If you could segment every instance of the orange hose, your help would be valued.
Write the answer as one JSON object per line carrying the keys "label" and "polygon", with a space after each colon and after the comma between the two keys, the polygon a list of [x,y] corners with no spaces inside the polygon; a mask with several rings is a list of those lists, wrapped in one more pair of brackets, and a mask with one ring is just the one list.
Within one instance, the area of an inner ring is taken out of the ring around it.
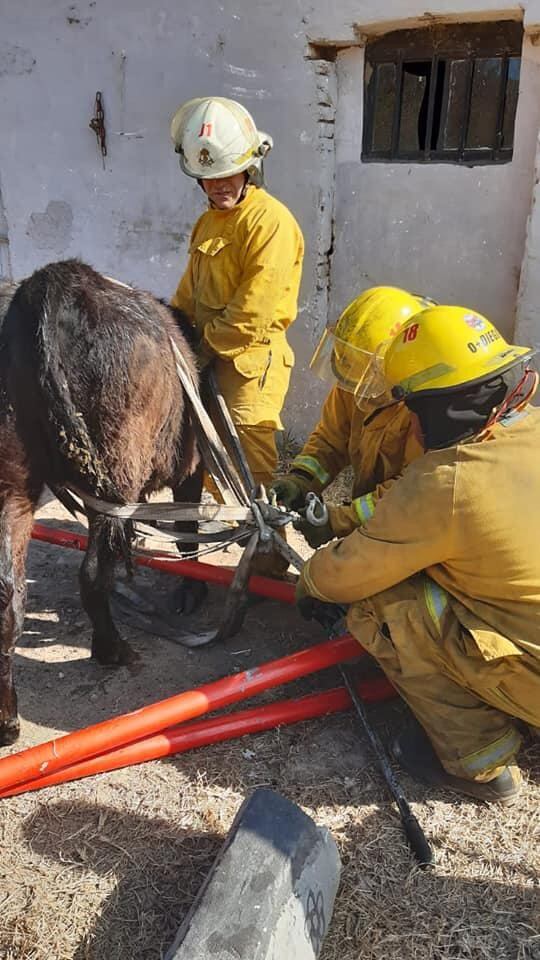
{"label": "orange hose", "polygon": [[[193,560],[171,559],[169,554],[158,552],[148,556],[137,554],[132,555],[134,562],[141,566],[178,576],[184,576],[228,587],[233,580],[235,569]],[[255,594],[290,604],[294,603],[295,592],[293,584],[261,576],[253,576],[249,578],[248,589]],[[35,523],[32,532],[32,539],[68,548],[85,551],[87,546],[87,537],[82,534],[76,534]]]}
{"label": "orange hose", "polygon": [[[180,753],[211,744],[326,715],[348,709],[351,705],[350,696],[344,687],[330,690],[290,700],[274,702],[267,705],[206,720],[173,727],[154,735],[100,755],[91,759],[75,763],[56,772],[10,788],[0,792],[0,799],[102,773]],[[359,694],[365,702],[381,701],[395,695],[395,690],[384,677],[358,684]]]}
{"label": "orange hose", "polygon": [[282,658],[215,681],[125,714],[0,759],[0,792],[16,785],[36,778],[143,738],[177,724],[250,697],[260,692],[347,660],[358,658],[365,652],[350,635],[345,635]]}

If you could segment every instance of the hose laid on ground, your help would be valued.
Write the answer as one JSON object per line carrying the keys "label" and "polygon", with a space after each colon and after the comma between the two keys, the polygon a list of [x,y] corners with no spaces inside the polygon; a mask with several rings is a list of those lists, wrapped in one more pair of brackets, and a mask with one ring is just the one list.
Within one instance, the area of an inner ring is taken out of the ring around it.
{"label": "hose laid on ground", "polygon": [[0,792],[17,785],[55,772],[71,765],[149,736],[167,728],[246,699],[266,690],[345,661],[356,659],[365,653],[352,636],[346,635],[319,644],[287,656],[198,687],[50,741],[4,757],[0,759]]}
{"label": "hose laid on ground", "polygon": [[[273,703],[193,723],[183,724],[169,728],[151,736],[92,758],[75,763],[56,772],[4,790],[0,792],[1,799],[63,783],[184,752],[212,744],[327,715],[350,709],[352,700],[345,688],[341,687],[293,699]],[[378,702],[395,696],[395,691],[385,677],[359,683],[359,690],[364,702]]]}

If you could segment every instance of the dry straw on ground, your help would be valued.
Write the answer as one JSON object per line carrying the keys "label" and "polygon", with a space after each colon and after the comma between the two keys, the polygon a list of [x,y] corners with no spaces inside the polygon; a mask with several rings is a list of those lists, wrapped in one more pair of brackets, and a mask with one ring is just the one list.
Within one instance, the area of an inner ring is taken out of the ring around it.
{"label": "dry straw on ground", "polygon": [[[411,859],[397,818],[363,740],[350,714],[311,722],[44,791],[0,802],[0,960],[160,960],[196,893],[243,798],[259,784],[282,791],[333,832],[343,857],[343,877],[332,924],[323,951],[323,960],[540,960],[540,741],[527,743],[520,759],[529,779],[521,796],[510,808],[487,808],[438,791],[426,791],[405,777],[403,783],[416,813],[437,851],[437,867],[431,872],[418,871]],[[191,652],[146,634],[130,634],[144,658],[140,672],[107,671],[88,662],[89,631],[78,604],[76,574],[80,556],[36,543],[31,547],[29,617],[17,661],[24,746],[103,718],[322,639],[312,627],[299,623],[293,612],[273,603],[252,608],[242,634],[224,650]],[[403,722],[404,708],[396,703],[371,709],[373,718],[386,737]],[[339,682],[337,674],[310,679],[295,685],[296,693]],[[44,516],[66,522],[57,505],[48,506]],[[218,614],[224,594],[214,590],[211,609]],[[265,699],[285,695],[279,690]]]}
{"label": "dry straw on ground", "polygon": [[[343,742],[350,752],[352,732],[348,719],[334,719],[249,739],[249,758],[245,757],[247,741],[208,749],[203,753],[52,790],[38,797],[9,801],[0,808],[2,859],[0,955],[4,960],[94,960],[98,958],[152,960],[161,957],[204,877],[243,796],[258,784],[272,785],[296,801],[331,829],[340,846],[344,864],[341,888],[323,960],[536,960],[540,957],[539,902],[538,898],[539,838],[538,788],[529,784],[522,798],[505,812],[456,801],[439,793],[428,798],[408,782],[416,811],[437,850],[438,864],[434,872],[424,873],[412,865],[399,824],[388,803],[372,764],[355,773],[353,764],[333,761],[325,778],[324,759]],[[540,751],[531,749],[523,761],[540,771]],[[319,759],[311,771],[305,759],[315,752]]]}

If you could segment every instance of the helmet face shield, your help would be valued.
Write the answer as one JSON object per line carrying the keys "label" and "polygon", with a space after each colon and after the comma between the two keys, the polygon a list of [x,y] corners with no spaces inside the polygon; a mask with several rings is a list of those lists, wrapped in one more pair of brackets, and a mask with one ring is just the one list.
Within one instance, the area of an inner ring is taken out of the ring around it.
{"label": "helmet face shield", "polygon": [[341,388],[356,395],[359,406],[365,401],[378,401],[379,405],[390,400],[388,383],[383,375],[382,361],[386,348],[393,338],[408,322],[410,318],[426,307],[428,300],[413,295],[400,288],[380,286],[367,289],[352,301],[341,314],[335,324],[325,330],[310,365],[317,376],[329,383],[338,383]]}
{"label": "helmet face shield", "polygon": [[390,385],[385,377],[384,364],[384,358],[387,347],[391,341],[388,340],[381,344],[371,356],[370,361],[358,383],[354,392],[357,405],[361,408],[367,401],[382,404],[392,400]]}
{"label": "helmet face shield", "polygon": [[311,370],[322,380],[330,384],[337,384],[343,389],[351,393],[355,393],[359,381],[364,375],[373,357],[372,353],[357,347],[336,336],[332,330],[327,328],[323,334],[310,363]]}

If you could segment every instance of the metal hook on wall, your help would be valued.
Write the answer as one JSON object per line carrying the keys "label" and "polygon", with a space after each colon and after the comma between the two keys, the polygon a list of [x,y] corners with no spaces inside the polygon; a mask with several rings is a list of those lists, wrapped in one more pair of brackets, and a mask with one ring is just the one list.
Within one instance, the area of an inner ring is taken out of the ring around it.
{"label": "metal hook on wall", "polygon": [[95,132],[103,160],[103,167],[105,170],[105,158],[107,155],[105,118],[102,95],[100,91],[96,92],[94,114],[88,126]]}

